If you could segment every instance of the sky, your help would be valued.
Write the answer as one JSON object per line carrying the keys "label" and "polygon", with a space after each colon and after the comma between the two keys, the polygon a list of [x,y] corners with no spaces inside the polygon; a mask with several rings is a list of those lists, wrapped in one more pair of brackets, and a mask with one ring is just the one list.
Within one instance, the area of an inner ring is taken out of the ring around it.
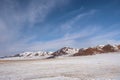
{"label": "sky", "polygon": [[59,49],[60,48],[67,46],[75,48],[79,48],[92,46],[108,44],[120,44],[120,0],[0,0],[0,56],[11,55],[27,51],[41,51],[39,50],[46,51],[55,51]]}

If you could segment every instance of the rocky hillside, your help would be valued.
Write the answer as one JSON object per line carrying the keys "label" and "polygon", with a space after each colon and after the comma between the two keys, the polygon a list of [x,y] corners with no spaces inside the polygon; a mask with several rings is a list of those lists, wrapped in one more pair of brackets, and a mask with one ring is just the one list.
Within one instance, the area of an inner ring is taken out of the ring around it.
{"label": "rocky hillside", "polygon": [[83,49],[79,49],[78,53],[76,53],[72,56],[79,56],[88,55],[99,54],[113,52],[119,52],[120,50],[120,45],[112,45],[108,44],[108,45],[99,46],[86,48],[87,49],[81,48]]}
{"label": "rocky hillside", "polygon": [[58,56],[67,55],[69,56],[72,55],[76,53],[78,53],[79,49],[72,48],[68,47],[64,47],[62,48],[57,51],[51,54],[54,56]]}

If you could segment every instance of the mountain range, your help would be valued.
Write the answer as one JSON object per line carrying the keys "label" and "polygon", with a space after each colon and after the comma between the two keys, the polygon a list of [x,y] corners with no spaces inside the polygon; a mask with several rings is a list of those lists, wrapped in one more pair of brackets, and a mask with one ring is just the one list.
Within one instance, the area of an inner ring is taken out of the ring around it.
{"label": "mountain range", "polygon": [[108,44],[106,45],[100,45],[93,47],[83,48],[77,49],[69,47],[64,47],[54,52],[47,52],[43,51],[33,52],[25,52],[13,55],[14,56],[9,56],[12,57],[20,57],[29,58],[36,57],[40,57],[49,58],[47,59],[52,58],[53,58],[61,56],[84,56],[89,55],[100,54],[114,52],[119,52],[120,50],[120,45],[112,45]]}

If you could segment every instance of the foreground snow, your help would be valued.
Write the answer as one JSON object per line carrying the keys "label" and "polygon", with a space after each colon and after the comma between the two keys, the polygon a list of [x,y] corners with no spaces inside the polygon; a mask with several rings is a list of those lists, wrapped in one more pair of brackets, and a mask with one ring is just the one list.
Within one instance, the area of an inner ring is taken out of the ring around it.
{"label": "foreground snow", "polygon": [[120,80],[120,54],[118,53],[111,53],[107,54],[101,54],[89,56],[70,57],[63,57],[52,59],[40,60],[42,59],[24,60],[0,60],[0,80]]}

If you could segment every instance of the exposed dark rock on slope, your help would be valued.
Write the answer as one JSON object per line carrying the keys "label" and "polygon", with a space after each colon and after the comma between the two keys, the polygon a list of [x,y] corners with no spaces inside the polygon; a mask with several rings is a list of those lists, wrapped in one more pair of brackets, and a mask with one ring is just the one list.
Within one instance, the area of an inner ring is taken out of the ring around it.
{"label": "exposed dark rock on slope", "polygon": [[120,49],[120,45],[112,45],[108,44],[108,45],[103,46],[91,47],[93,48],[90,47],[86,49],[80,49],[77,54],[76,52],[73,56],[79,56],[88,55],[99,54],[113,52],[118,52]]}

